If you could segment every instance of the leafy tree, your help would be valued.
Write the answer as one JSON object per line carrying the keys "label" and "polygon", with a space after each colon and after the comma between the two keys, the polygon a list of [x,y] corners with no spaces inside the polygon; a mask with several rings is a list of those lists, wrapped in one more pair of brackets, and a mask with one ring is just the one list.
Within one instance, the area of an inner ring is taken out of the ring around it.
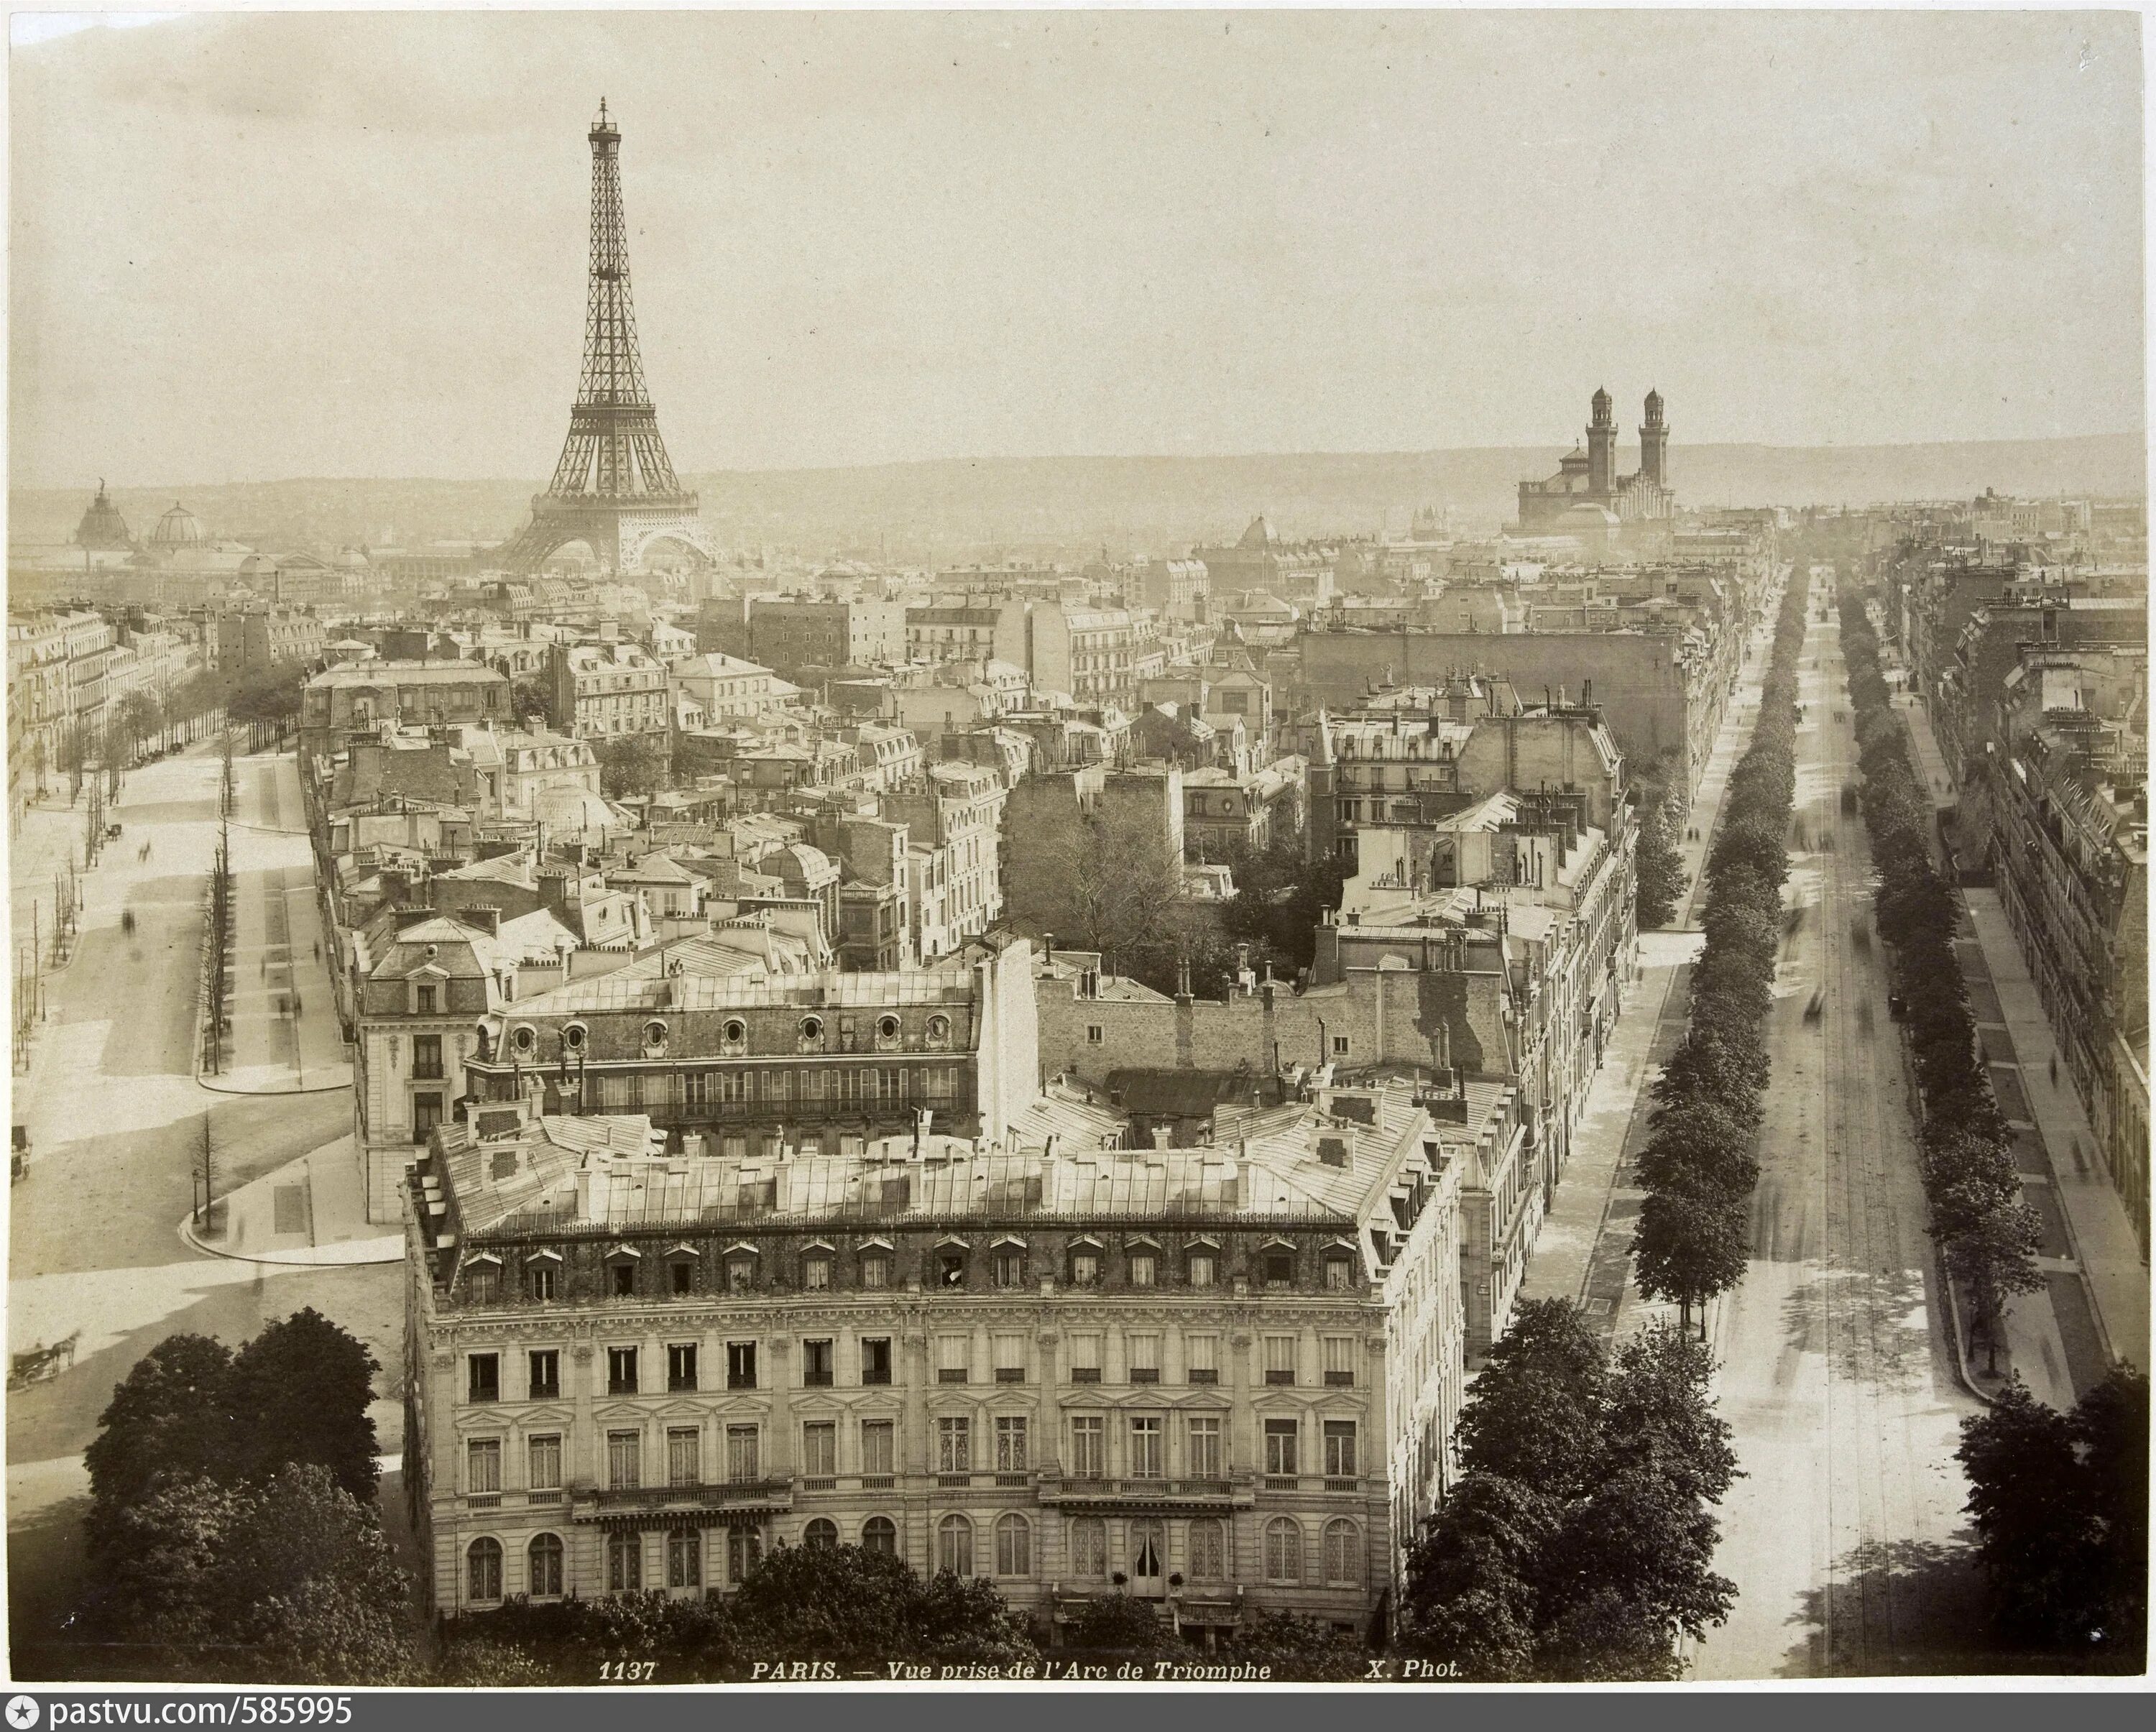
{"label": "leafy tree", "polygon": [[504,1642],[474,1639],[447,1645],[436,1668],[433,1683],[449,1688],[542,1688],[556,1682],[555,1673],[534,1653]]}
{"label": "leafy tree", "polygon": [[288,1467],[266,1484],[220,1485],[206,1478],[167,1478],[117,1512],[98,1591],[84,1609],[80,1626],[95,1637],[151,1645],[159,1655],[152,1675],[177,1680],[263,1683],[399,1683],[412,1679],[411,1580],[397,1564],[373,1512],[340,1489],[320,1467]]}
{"label": "leafy tree", "polygon": [[1949,1275],[1967,1287],[1986,1336],[1988,1370],[1996,1372],[1997,1346],[2007,1299],[2015,1294],[2035,1291],[2045,1284],[2034,1260],[2041,1244],[2041,1221],[2034,1209],[2024,1204],[2003,1202],[1976,1215],[1941,1244]]}
{"label": "leafy tree", "polygon": [[1584,1488],[1594,1469],[1595,1416],[1604,1395],[1605,1353],[1578,1307],[1561,1299],[1521,1302],[1502,1337],[1494,1344],[1462,1410],[1456,1432],[1458,1456],[1466,1471],[1497,1475],[1556,1498],[1573,1496]]}
{"label": "leafy tree", "polygon": [[[1260,1664],[1268,1667],[1270,1681],[1349,1682],[1366,1675],[1367,1655],[1362,1643],[1323,1621],[1293,1612],[1261,1611],[1240,1626],[1224,1644],[1224,1657],[1232,1663]],[[1185,1646],[1178,1640],[1173,1651],[1183,1652]]]}
{"label": "leafy tree", "polygon": [[2010,1380],[1986,1411],[1964,1420],[1958,1455],[1970,1485],[1968,1503],[1999,1620],[2017,1639],[2064,1647],[2087,1632],[2083,1577],[2088,1565],[2089,1491],[2075,1447],[2074,1427],[2068,1417],[2035,1399],[2017,1376]]}
{"label": "leafy tree", "polygon": [[1129,803],[1111,802],[1090,813],[1073,804],[1056,815],[1005,832],[1005,882],[1012,921],[1029,934],[1055,933],[1059,944],[1099,951],[1112,969],[1168,991],[1176,985],[1183,943],[1173,912],[1182,889],[1181,863],[1173,851],[1168,828]]}
{"label": "leafy tree", "polygon": [[609,799],[649,798],[670,786],[669,753],[665,737],[656,734],[631,734],[596,743],[595,752],[600,763],[602,794]]}
{"label": "leafy tree", "polygon": [[231,1365],[234,1406],[245,1418],[241,1473],[264,1479],[286,1464],[314,1463],[326,1468],[341,1488],[363,1503],[374,1501],[378,1481],[377,1434],[368,1412],[374,1375],[381,1368],[364,1344],[310,1307],[266,1328],[242,1349]]}
{"label": "leafy tree", "polygon": [[1540,1572],[1563,1524],[1563,1502],[1501,1474],[1471,1472],[1453,1485],[1410,1552],[1403,1608],[1403,1636],[1410,1648],[1430,1657],[1455,1663],[1469,1678],[1518,1681],[1533,1677],[1538,1639]]}
{"label": "leafy tree", "polygon": [[2150,1460],[2150,1397],[2148,1379],[2122,1360],[2107,1378],[2083,1396],[2071,1418],[2096,1529],[2092,1565],[2082,1575],[2093,1602],[2090,1621],[2092,1643],[2126,1659],[2138,1671],[2145,1663],[2143,1636],[2148,1624],[2148,1509]]}
{"label": "leafy tree", "polygon": [[105,1552],[118,1515],[145,1498],[160,1478],[217,1478],[229,1467],[239,1429],[230,1393],[231,1354],[221,1343],[198,1334],[181,1333],[158,1343],[132,1368],[100,1417],[99,1432],[84,1452],[92,1494],[87,1528],[93,1552]]}
{"label": "leafy tree", "polygon": [[1659,1108],[1652,1118],[1649,1143],[1636,1162],[1639,1183],[1646,1190],[1684,1189],[1738,1198],[1748,1194],[1756,1183],[1758,1169],[1749,1128],[1723,1102],[1688,1095]]}
{"label": "leafy tree", "polygon": [[1681,1324],[1688,1329],[1693,1308],[1741,1282],[1748,1262],[1745,1202],[1709,1187],[1651,1190],[1642,1203],[1632,1246],[1636,1284],[1643,1297],[1675,1301],[1680,1305]]}
{"label": "leafy tree", "polygon": [[382,1683],[407,1681],[412,1662],[410,1632],[413,1584],[395,1560],[372,1508],[341,1489],[325,1468],[312,1464],[288,1467],[253,1495],[242,1526],[224,1534],[214,1601],[229,1606],[234,1614],[227,1627],[254,1652],[241,1675],[269,1682]]}
{"label": "leafy tree", "polygon": [[1277,973],[1290,978],[1314,961],[1316,933],[1327,914],[1339,907],[1346,876],[1342,862],[1331,856],[1306,861],[1296,840],[1285,839],[1263,852],[1240,854],[1230,862],[1237,890],[1222,913],[1222,930],[1228,939],[1253,945],[1253,963],[1270,961]]}
{"label": "leafy tree", "polygon": [[235,723],[286,724],[298,717],[301,694],[306,676],[300,663],[287,660],[242,671],[230,686],[226,700],[227,717]]}
{"label": "leafy tree", "polygon": [[1603,1420],[1604,1451],[1619,1460],[1650,1460],[1663,1476],[1688,1494],[1713,1503],[1724,1496],[1738,1472],[1730,1427],[1714,1412],[1709,1397],[1714,1363],[1706,1347],[1678,1332],[1659,1327],[1644,1329],[1616,1349]]}
{"label": "leafy tree", "polygon": [[[1678,1673],[1675,1641],[1726,1619],[1735,1589],[1710,1569],[1718,1531],[1712,1512],[1736,1473],[1727,1426],[1713,1413],[1707,1395],[1712,1359],[1678,1330],[1651,1329],[1609,1357],[1571,1306],[1544,1303],[1528,1318],[1527,1335],[1507,1354],[1502,1343],[1466,1399],[1458,1433],[1467,1472],[1443,1501],[1410,1554],[1400,1625],[1409,1650],[1454,1663],[1475,1678],[1669,1678]],[[1563,1451],[1551,1447],[1553,1412],[1571,1433]],[[1512,1463],[1518,1477],[1492,1467],[1499,1461]]]}
{"label": "leafy tree", "polygon": [[536,1604],[515,1600],[492,1611],[459,1616],[446,1627],[443,1682],[475,1682],[498,1676],[516,1682],[533,1671],[562,1684],[588,1681],[595,1660],[629,1656],[660,1660],[670,1681],[714,1682],[743,1678],[752,1661],[830,1660],[845,1666],[875,1666],[897,1656],[947,1663],[1004,1664],[1031,1659],[1035,1652],[991,1581],[943,1575],[925,1580],[903,1560],[856,1547],[779,1547],[765,1555],[728,1600],[680,1601],[657,1593]]}
{"label": "leafy tree", "polygon": [[444,1626],[439,1681],[480,1683],[490,1673],[512,1682],[535,1671],[546,1682],[564,1685],[588,1683],[600,1661],[629,1657],[657,1661],[670,1681],[719,1682],[744,1668],[739,1660],[731,1607],[722,1601],[676,1599],[660,1591],[539,1603],[514,1597],[494,1611],[459,1615]]}
{"label": "leafy tree", "polygon": [[1652,779],[1641,778],[1639,831],[1635,858],[1636,922],[1641,930],[1666,927],[1673,917],[1685,887],[1683,866],[1677,844],[1678,816],[1672,783],[1665,766],[1665,773]]}
{"label": "leafy tree", "polygon": [[139,690],[128,692],[119,705],[115,721],[121,735],[131,752],[139,752],[146,743],[164,726],[164,717],[156,697]]}
{"label": "leafy tree", "polygon": [[1159,1616],[1152,1602],[1120,1593],[1094,1596],[1070,1621],[1065,1636],[1069,1646],[1083,1651],[1134,1656],[1185,1652],[1186,1645],[1171,1626]]}
{"label": "leafy tree", "polygon": [[538,717],[552,727],[553,722],[551,686],[547,681],[527,679],[514,679],[511,682],[511,714],[521,722],[528,718]]}

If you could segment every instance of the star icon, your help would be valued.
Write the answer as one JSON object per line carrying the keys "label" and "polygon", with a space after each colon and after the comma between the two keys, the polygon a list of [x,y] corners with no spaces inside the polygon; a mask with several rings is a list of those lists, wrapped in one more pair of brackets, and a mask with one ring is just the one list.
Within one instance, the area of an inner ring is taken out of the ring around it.
{"label": "star icon", "polygon": [[36,1725],[40,1717],[39,1705],[36,1700],[26,1695],[18,1694],[10,1699],[5,1709],[8,1724],[17,1732],[26,1732]]}

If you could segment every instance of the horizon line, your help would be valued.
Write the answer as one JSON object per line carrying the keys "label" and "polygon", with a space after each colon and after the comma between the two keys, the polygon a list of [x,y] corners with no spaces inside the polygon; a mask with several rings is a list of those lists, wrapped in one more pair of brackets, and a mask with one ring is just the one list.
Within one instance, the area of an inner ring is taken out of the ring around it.
{"label": "horizon line", "polygon": [[[742,476],[826,474],[968,465],[1238,461],[1422,458],[1489,453],[1537,453],[1571,449],[1553,444],[1435,446],[1417,448],[1019,455],[932,456],[853,462],[708,468],[681,465],[679,472],[685,475]],[[1903,452],[1927,448],[2051,445],[2123,439],[2148,439],[2144,428],[2067,434],[1794,445],[1741,439],[1690,441],[1676,448],[1678,455],[1686,451],[1752,450],[1801,453]],[[185,481],[106,482],[107,490],[134,492],[321,483],[342,485],[410,484],[545,488],[540,477],[318,473]],[[9,479],[9,493],[69,492],[86,485],[81,482],[18,481]],[[1637,439],[1620,444],[1619,450],[1637,450]]]}

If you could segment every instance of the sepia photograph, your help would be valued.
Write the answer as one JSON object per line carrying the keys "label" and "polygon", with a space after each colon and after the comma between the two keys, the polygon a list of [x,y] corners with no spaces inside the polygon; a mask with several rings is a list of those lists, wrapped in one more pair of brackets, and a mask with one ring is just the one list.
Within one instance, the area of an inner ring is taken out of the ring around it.
{"label": "sepia photograph", "polygon": [[1358,1707],[1431,1686],[2144,1688],[2149,1478],[2148,597],[2143,19],[2138,10],[226,10],[9,14],[7,531],[9,1097],[5,1622],[10,1732],[92,1723],[125,1692],[211,1724],[338,1725],[421,1707],[524,1717],[523,1691],[645,1691],[629,1712],[711,1713],[666,1688],[1354,1691]]}

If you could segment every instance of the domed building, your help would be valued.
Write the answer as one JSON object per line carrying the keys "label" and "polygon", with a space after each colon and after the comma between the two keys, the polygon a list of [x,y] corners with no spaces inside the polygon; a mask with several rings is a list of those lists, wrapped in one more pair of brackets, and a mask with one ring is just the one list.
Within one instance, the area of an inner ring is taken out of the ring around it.
{"label": "domed building", "polygon": [[211,538],[201,520],[176,501],[171,508],[160,517],[149,537],[148,545],[153,552],[167,558],[182,550],[206,546]]}
{"label": "domed building", "polygon": [[95,552],[124,552],[133,548],[133,540],[122,515],[111,501],[102,478],[94,499],[85,512],[72,538],[74,545]]}

